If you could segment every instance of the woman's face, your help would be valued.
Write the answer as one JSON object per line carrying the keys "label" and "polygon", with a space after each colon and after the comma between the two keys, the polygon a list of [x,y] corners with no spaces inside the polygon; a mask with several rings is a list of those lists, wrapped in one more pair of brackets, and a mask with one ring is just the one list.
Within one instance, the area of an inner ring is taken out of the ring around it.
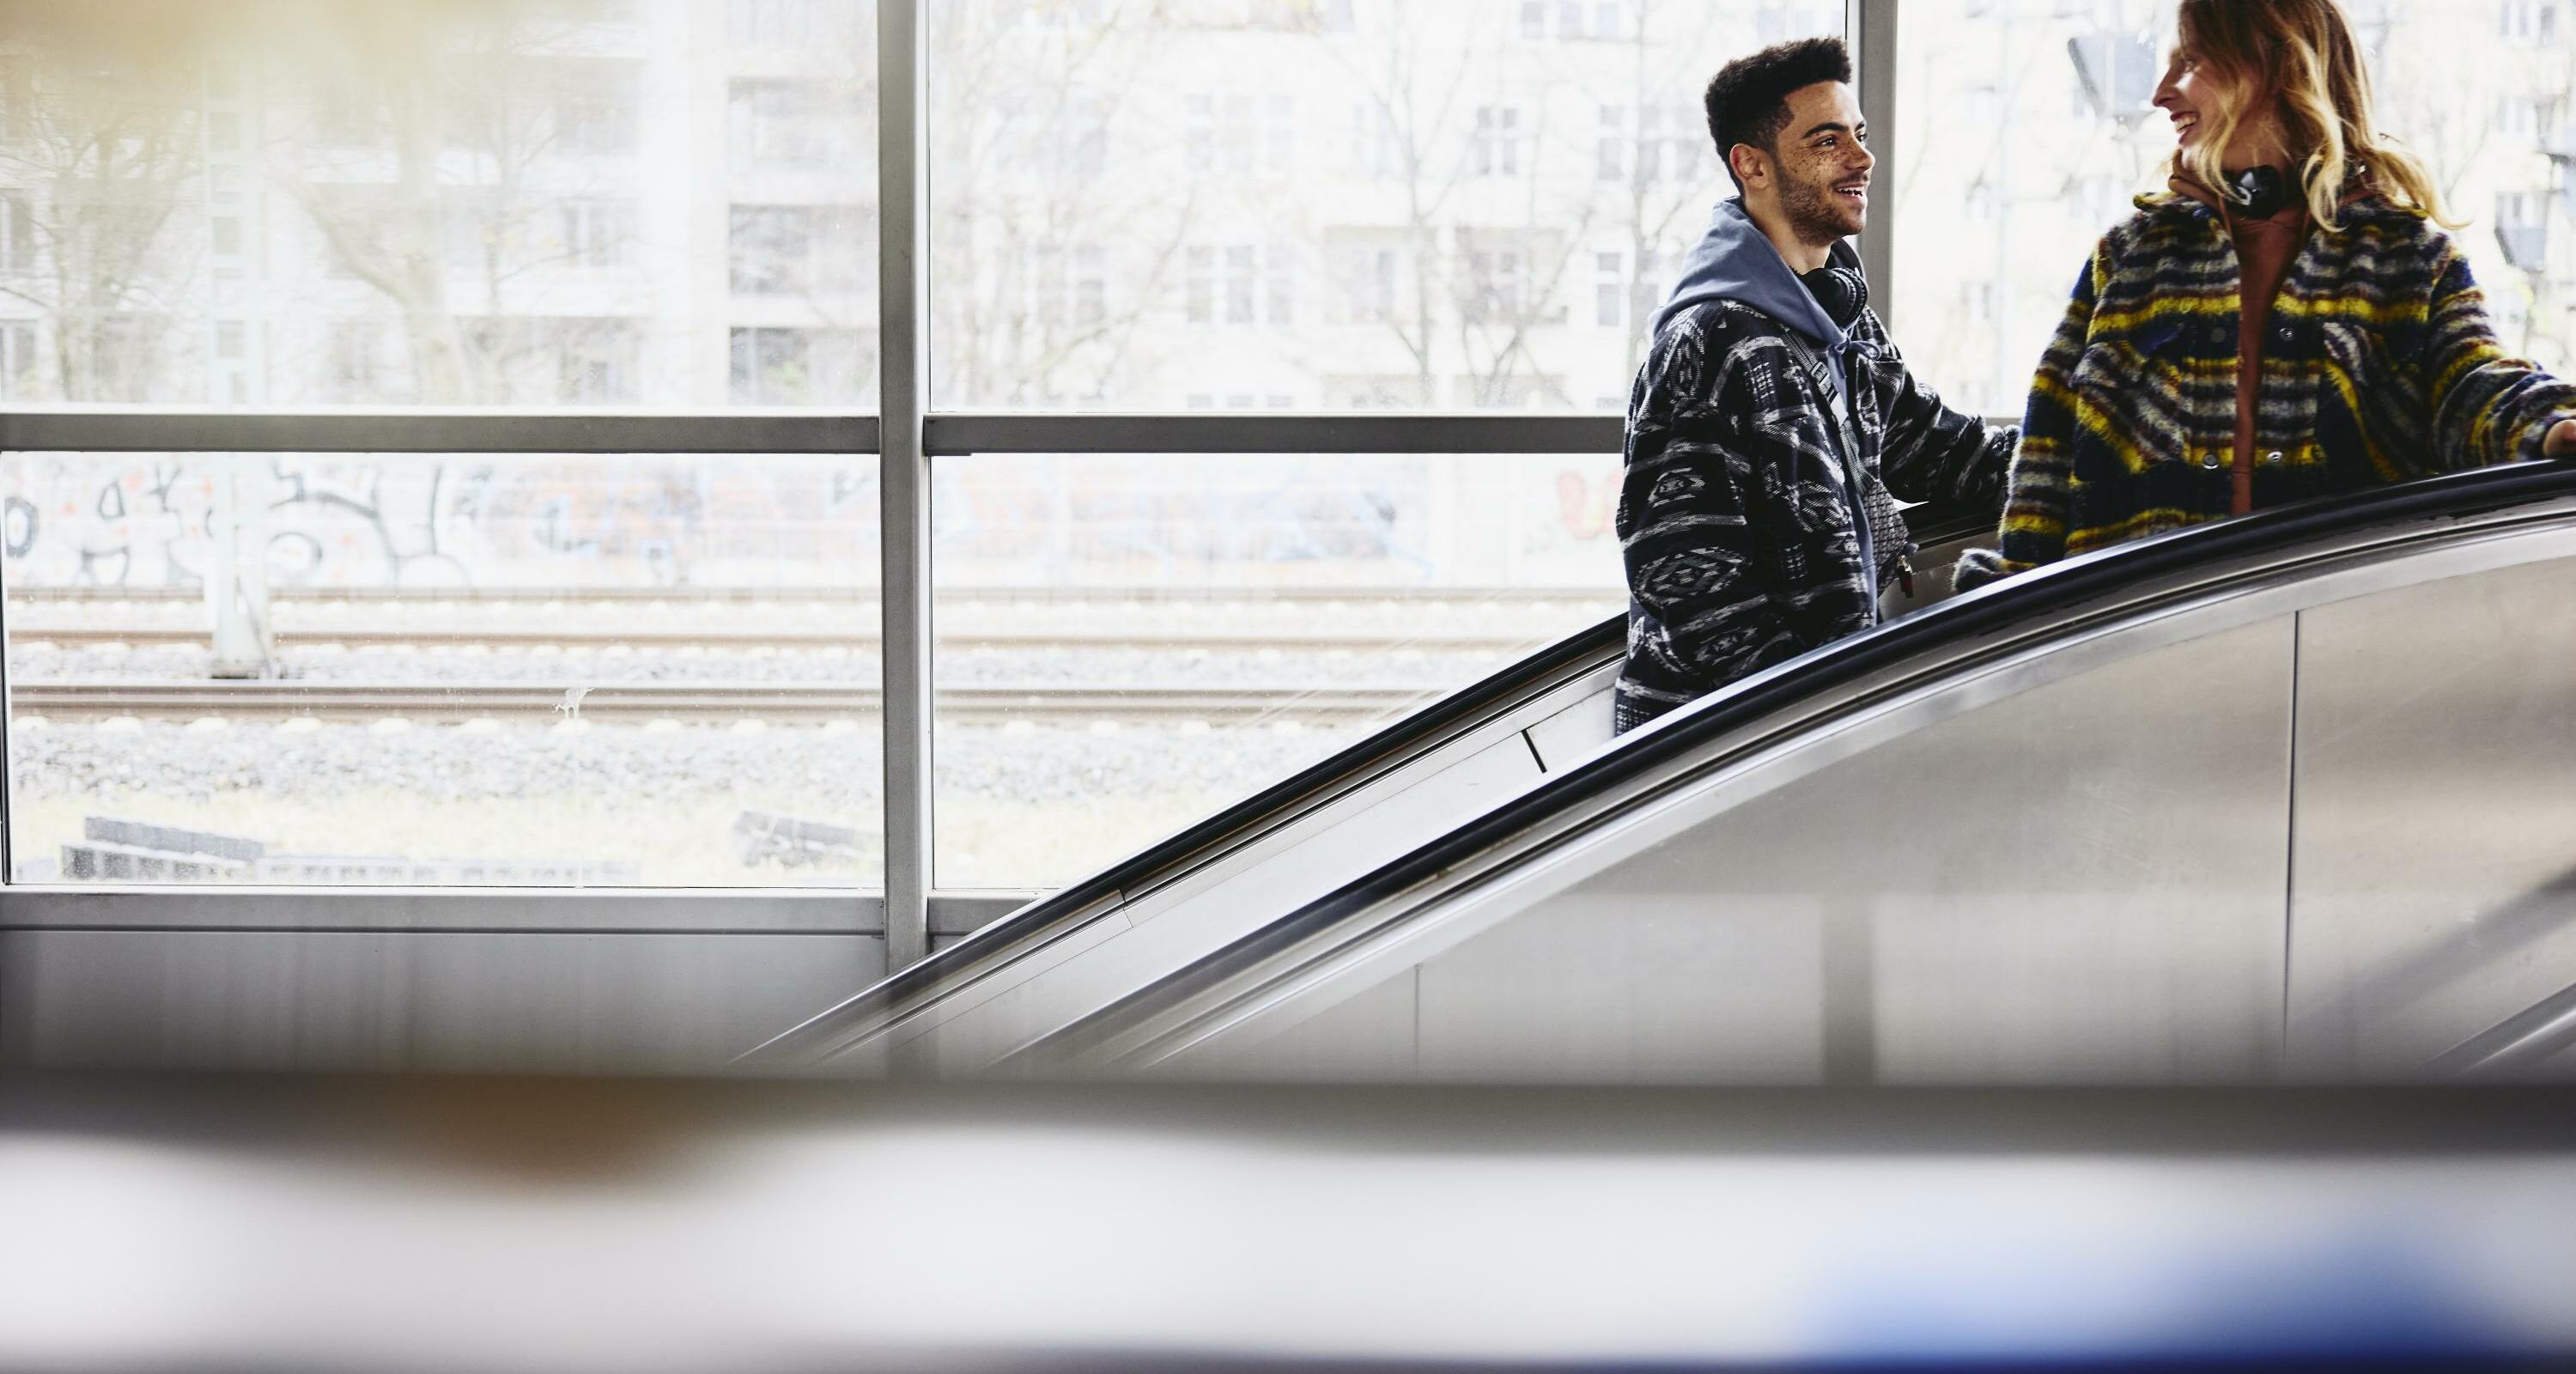
{"label": "woman's face", "polygon": [[2167,113],[2175,127],[2179,148],[2191,149],[2203,134],[2204,116],[2215,116],[2225,105],[2226,93],[2187,43],[2176,46],[2152,104]]}

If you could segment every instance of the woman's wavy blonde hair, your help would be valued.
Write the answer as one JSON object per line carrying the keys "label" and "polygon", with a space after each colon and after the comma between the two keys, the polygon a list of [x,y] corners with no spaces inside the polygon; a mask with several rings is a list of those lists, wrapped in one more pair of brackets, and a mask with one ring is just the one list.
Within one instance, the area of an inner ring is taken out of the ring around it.
{"label": "woman's wavy blonde hair", "polygon": [[2179,0],[2178,44],[2212,74],[2223,93],[2219,109],[2200,111],[2207,131],[2188,149],[2176,150],[2174,171],[2212,187],[2224,186],[2223,152],[2260,97],[2276,99],[2288,151],[2305,155],[2298,172],[2313,222],[2331,229],[2348,183],[2357,173],[2378,193],[2454,229],[2462,223],[2448,218],[2433,179],[2421,160],[2382,136],[2375,127],[2371,83],[2348,20],[2337,0]]}

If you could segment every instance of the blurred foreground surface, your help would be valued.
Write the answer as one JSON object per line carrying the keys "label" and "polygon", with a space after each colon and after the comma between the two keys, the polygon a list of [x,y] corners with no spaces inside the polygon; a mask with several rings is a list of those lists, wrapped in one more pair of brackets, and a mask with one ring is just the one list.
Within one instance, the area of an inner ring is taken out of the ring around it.
{"label": "blurred foreground surface", "polygon": [[789,1370],[829,1369],[1684,1368],[2542,1366],[2575,1357],[2576,1095],[2551,1089],[2208,1091],[1721,1091],[1048,1088],[91,1076],[0,1079],[0,1366],[8,1369]]}

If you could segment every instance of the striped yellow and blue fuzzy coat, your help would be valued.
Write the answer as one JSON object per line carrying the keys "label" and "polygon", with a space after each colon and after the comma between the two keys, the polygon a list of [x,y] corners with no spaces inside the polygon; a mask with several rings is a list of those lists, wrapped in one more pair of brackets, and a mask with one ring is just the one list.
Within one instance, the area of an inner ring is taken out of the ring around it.
{"label": "striped yellow and blue fuzzy coat", "polygon": [[[1998,554],[1972,554],[1957,571],[1961,589],[2044,563],[2229,515],[2237,413],[2239,264],[2232,238],[2218,212],[2182,195],[2141,197],[2138,213],[2100,240],[2035,378],[2011,475]],[[2257,509],[2465,468],[2539,457],[2549,424],[2576,413],[2576,388],[2502,351],[2468,267],[2451,240],[2420,215],[2367,192],[2345,203],[2336,230],[2313,230],[2284,276],[2261,361],[2252,496]]]}

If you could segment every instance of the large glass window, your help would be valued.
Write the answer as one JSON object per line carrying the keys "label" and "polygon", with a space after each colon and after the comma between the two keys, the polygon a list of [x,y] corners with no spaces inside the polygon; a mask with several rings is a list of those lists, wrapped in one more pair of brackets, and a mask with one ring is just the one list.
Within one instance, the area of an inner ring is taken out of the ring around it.
{"label": "large glass window", "polygon": [[[1353,0],[1333,5],[962,0],[931,6],[933,402],[944,407],[1172,410],[1239,396],[1289,409],[1619,410],[1645,342],[1635,312],[1592,309],[1606,269],[1615,300],[1656,297],[1726,186],[1699,113],[1699,90],[1722,62],[1768,41],[1843,28],[1839,0],[1628,0],[1620,4],[1521,7],[1482,0]],[[1027,265],[1040,248],[1094,253],[1093,295],[1069,310],[1026,288]]]}
{"label": "large glass window", "polygon": [[[320,405],[579,407],[867,406],[875,393],[875,15],[872,0],[806,4],[681,0],[648,6],[439,3],[173,5],[34,0],[0,14],[0,330],[33,339],[6,359],[10,400],[296,408]],[[863,335],[802,387],[746,391],[735,383],[729,338],[738,327]]]}
{"label": "large glass window", "polygon": [[870,885],[880,880],[876,463],[872,459],[298,455],[12,455],[0,460],[6,526],[11,848],[15,880],[654,886]]}
{"label": "large glass window", "polygon": [[[2163,190],[2174,139],[2169,122],[2149,104],[2172,40],[2170,0],[1905,0],[1899,91],[1901,166],[1881,170],[1882,210],[1896,216],[1894,330],[1918,372],[1964,409],[2021,414],[2030,378],[2097,238],[2131,212],[2135,195]],[[2376,84],[2382,128],[2428,162],[2452,215],[2468,222],[2453,234],[2479,278],[2503,343],[2556,370],[2576,365],[2576,249],[2569,245],[2576,129],[2569,121],[2576,71],[2537,15],[2558,9],[2509,3],[2411,4],[2370,0],[2347,4]]]}
{"label": "large glass window", "polygon": [[1162,837],[1553,641],[1613,614],[1625,603],[1611,518],[1618,460],[1604,456],[1160,456],[979,457],[939,461],[934,492],[937,722],[937,882],[946,888],[1058,885]]}

